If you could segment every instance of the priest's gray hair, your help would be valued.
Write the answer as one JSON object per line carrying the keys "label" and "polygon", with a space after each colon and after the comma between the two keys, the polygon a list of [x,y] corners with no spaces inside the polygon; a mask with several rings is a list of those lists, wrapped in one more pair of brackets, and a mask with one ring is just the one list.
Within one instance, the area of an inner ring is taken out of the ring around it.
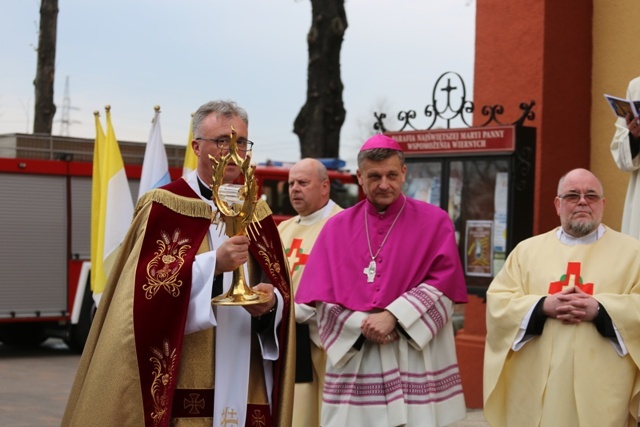
{"label": "priest's gray hair", "polygon": [[194,113],[193,120],[193,136],[198,137],[198,132],[203,122],[210,114],[214,114],[229,118],[237,116],[241,118],[248,126],[248,115],[245,109],[238,106],[234,101],[222,100],[214,100],[206,103],[199,107],[197,111]]}

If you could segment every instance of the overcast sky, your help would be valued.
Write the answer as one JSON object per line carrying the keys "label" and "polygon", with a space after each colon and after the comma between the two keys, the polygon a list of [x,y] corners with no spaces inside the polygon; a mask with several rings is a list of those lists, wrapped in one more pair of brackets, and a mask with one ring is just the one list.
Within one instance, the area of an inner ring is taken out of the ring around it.
{"label": "overcast sky", "polygon": [[[308,57],[306,39],[311,20],[311,3],[306,0],[113,0],[107,1],[59,0],[58,33],[56,60],[55,102],[57,106],[53,134],[61,134],[61,117],[67,77],[71,106],[69,136],[95,138],[93,112],[99,109],[104,119],[104,105],[111,104],[114,129],[119,140],[145,142],[148,136],[154,105],[161,105],[162,136],[166,144],[186,144],[191,113],[201,104],[212,99],[233,99],[248,111],[250,120],[250,139],[255,141],[254,159],[260,163],[267,159],[293,161],[300,158],[298,138],[293,132],[293,122],[305,101]],[[373,129],[373,111],[386,111],[389,131],[400,127],[395,118],[400,110],[415,110],[419,117],[412,122],[425,128],[429,124],[422,114],[430,99],[435,80],[444,72],[455,71],[461,75],[467,86],[468,98],[472,100],[475,27],[475,3],[471,0],[345,0],[348,23],[341,54],[341,69],[344,88],[343,98],[347,114],[341,137],[341,157],[352,167],[358,147]],[[3,0],[0,24],[0,133],[32,133],[37,36],[40,0]]]}

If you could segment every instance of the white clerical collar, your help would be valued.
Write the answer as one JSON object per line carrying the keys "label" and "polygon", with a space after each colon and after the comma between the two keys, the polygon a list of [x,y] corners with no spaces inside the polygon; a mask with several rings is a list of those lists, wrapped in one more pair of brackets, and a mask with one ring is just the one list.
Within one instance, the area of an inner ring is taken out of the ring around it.
{"label": "white clerical collar", "polygon": [[565,244],[570,245],[589,244],[594,243],[598,240],[604,235],[606,229],[601,223],[596,230],[589,234],[581,237],[572,236],[564,232],[563,228],[559,227],[556,233],[557,236],[560,241]]}
{"label": "white clerical collar", "polygon": [[299,216],[295,223],[307,226],[312,225],[330,216],[332,210],[335,204],[331,199],[330,199],[326,205],[322,208],[306,216]]}

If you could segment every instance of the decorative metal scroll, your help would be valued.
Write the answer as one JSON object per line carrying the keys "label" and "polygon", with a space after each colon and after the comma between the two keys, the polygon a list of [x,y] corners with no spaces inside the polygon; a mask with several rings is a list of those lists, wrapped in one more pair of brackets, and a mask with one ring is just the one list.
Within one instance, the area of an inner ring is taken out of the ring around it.
{"label": "decorative metal scroll", "polygon": [[[425,128],[429,130],[433,129],[436,123],[445,121],[447,130],[451,128],[451,122],[457,118],[468,127],[472,127],[467,120],[467,116],[475,111],[475,104],[467,99],[466,86],[463,79],[458,73],[449,71],[444,73],[437,79],[432,92],[432,103],[426,106],[424,113],[427,118],[431,119],[431,123]],[[503,123],[500,119],[504,112],[504,107],[500,105],[486,105],[481,108],[481,114],[488,119],[478,127],[484,127],[492,124],[499,125],[523,125],[526,120],[532,121],[536,116],[532,110],[536,102],[532,100],[529,104],[522,102],[519,107],[522,111],[521,116],[515,121],[511,123]],[[398,112],[397,119],[403,124],[398,131],[413,130],[418,130],[411,121],[417,118],[416,110],[407,110]],[[383,133],[388,131],[383,122],[387,117],[385,113],[374,112],[376,122],[373,127],[379,132]]]}

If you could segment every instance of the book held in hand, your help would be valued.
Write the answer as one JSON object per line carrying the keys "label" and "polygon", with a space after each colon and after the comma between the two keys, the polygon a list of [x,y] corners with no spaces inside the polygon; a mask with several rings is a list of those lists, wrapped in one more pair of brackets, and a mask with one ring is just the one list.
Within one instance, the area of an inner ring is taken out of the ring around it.
{"label": "book held in hand", "polygon": [[628,99],[621,98],[606,94],[604,96],[616,116],[624,118],[630,113],[635,117],[639,117],[640,105],[640,100],[633,101]]}

